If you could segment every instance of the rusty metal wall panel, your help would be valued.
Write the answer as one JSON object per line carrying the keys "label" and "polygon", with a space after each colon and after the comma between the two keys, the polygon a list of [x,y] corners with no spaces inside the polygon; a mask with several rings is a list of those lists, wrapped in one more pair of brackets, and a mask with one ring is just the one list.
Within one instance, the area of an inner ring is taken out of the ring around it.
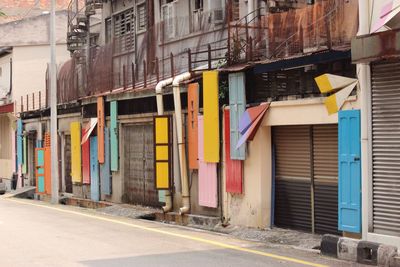
{"label": "rusty metal wall panel", "polygon": [[243,161],[239,160],[232,160],[230,154],[231,148],[230,139],[231,135],[230,124],[230,110],[226,109],[228,110],[224,110],[224,131],[225,151],[225,155],[226,177],[226,192],[233,193],[241,194],[243,190]]}
{"label": "rusty metal wall panel", "polygon": [[391,62],[381,62],[372,65],[372,153],[373,205],[373,231],[376,233],[400,236],[400,170],[399,166],[400,162],[400,109],[399,105],[400,93],[400,61],[396,60]]}
{"label": "rusty metal wall panel", "polygon": [[139,204],[151,206],[159,206],[157,191],[155,188],[154,171],[154,145],[153,128],[152,124],[137,124],[133,125],[127,125],[123,127],[124,168],[124,187],[123,202],[135,204]]}
{"label": "rusty metal wall panel", "polygon": [[198,124],[199,102],[199,87],[198,83],[193,83],[188,85],[188,141],[189,169],[198,169]]}
{"label": "rusty metal wall panel", "polygon": [[104,136],[105,120],[104,105],[104,101],[103,97],[98,97],[97,100],[97,115],[98,121],[97,125],[98,147],[98,160],[100,164],[104,164]]}

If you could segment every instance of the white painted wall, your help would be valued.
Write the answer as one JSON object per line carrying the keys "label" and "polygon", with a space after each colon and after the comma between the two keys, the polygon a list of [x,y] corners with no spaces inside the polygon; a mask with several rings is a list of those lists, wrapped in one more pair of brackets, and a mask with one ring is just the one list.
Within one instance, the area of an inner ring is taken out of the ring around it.
{"label": "white painted wall", "polygon": [[[37,96],[39,91],[41,91],[42,103],[45,101],[46,75],[47,64],[50,59],[50,49],[48,45],[34,45],[30,46],[17,46],[13,48],[13,86],[12,99],[17,102],[16,109],[18,113],[21,107],[20,102],[23,95],[23,100],[26,110],[26,96],[28,93],[30,101],[29,105],[31,109],[33,104],[31,99],[34,92]],[[67,44],[58,44],[56,49],[57,63],[61,63],[70,59],[70,55],[67,49]],[[36,105],[38,104],[38,100],[36,100]]]}
{"label": "white painted wall", "polygon": [[0,69],[1,67],[0,76],[0,99],[2,98],[9,92],[10,88],[10,61],[12,57],[11,54],[0,57]]}

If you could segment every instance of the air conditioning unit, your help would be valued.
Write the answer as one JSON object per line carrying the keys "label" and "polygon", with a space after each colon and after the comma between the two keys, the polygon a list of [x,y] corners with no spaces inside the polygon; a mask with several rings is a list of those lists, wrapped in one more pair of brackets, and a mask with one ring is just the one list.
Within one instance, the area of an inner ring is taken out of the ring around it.
{"label": "air conditioning unit", "polygon": [[212,11],[212,21],[215,23],[222,23],[224,19],[224,11],[221,7],[221,9],[216,9]]}

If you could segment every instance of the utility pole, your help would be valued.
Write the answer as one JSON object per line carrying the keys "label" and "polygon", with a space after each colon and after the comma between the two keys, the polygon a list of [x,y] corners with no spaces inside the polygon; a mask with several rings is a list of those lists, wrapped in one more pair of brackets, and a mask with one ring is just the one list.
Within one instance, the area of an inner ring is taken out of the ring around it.
{"label": "utility pole", "polygon": [[51,120],[50,126],[51,148],[51,200],[52,204],[58,204],[58,193],[59,189],[58,172],[58,144],[57,121],[57,94],[56,53],[56,43],[55,22],[55,18],[56,0],[51,0],[50,25],[50,78],[50,98]]}

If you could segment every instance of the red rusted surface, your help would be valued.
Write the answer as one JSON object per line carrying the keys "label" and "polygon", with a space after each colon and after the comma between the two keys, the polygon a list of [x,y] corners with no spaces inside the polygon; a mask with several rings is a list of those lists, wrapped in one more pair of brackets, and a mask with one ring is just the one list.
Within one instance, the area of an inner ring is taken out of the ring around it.
{"label": "red rusted surface", "polygon": [[10,104],[1,105],[0,108],[0,114],[6,113],[10,113],[14,111],[14,104],[12,103],[8,103]]}

